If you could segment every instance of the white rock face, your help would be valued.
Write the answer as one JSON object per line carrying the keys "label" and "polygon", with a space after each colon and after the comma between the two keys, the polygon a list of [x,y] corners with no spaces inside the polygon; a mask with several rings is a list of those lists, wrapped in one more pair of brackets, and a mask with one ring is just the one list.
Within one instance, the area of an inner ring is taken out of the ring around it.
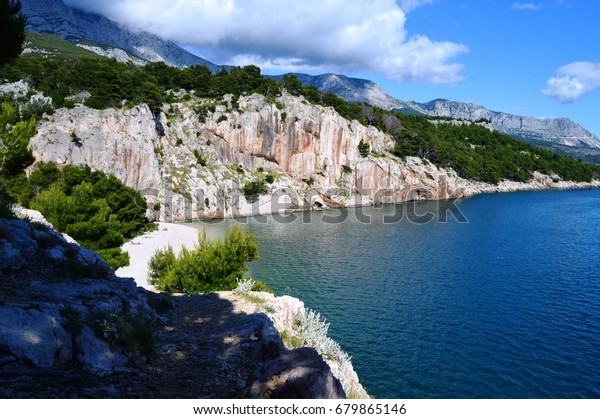
{"label": "white rock face", "polygon": [[38,367],[47,368],[53,366],[55,362],[64,362],[70,360],[72,356],[72,347],[70,337],[59,320],[60,316],[58,307],[47,307],[42,311],[34,308],[28,309],[20,307],[7,307],[0,307],[0,347],[10,348],[11,354],[21,360],[29,362]]}
{"label": "white rock face", "polygon": [[36,159],[45,162],[53,162],[60,166],[69,164],[78,165],[88,165],[94,169],[113,174],[128,186],[141,190],[148,188],[159,188],[161,184],[159,164],[153,149],[158,144],[159,140],[152,114],[146,106],[138,107],[128,110],[110,110],[100,111],[80,106],[73,109],[60,109],[46,121],[42,123],[37,135],[31,141]]}
{"label": "white rock face", "polygon": [[[418,159],[399,160],[385,151],[393,146],[391,138],[372,127],[364,127],[356,121],[347,121],[330,108],[309,105],[300,98],[287,95],[278,98],[279,104],[269,103],[260,95],[239,98],[236,111],[230,104],[218,106],[203,119],[195,110],[208,104],[198,100],[165,106],[163,114],[156,120],[146,105],[127,110],[94,110],[81,106],[71,110],[61,109],[42,123],[31,143],[36,160],[62,164],[84,165],[113,174],[129,186],[143,192],[151,203],[161,203],[160,217],[167,221],[199,218],[241,216],[326,206],[361,205],[377,202],[412,199],[424,193],[430,198],[447,198],[460,189],[460,180],[453,173],[438,169],[431,165],[422,165]],[[273,174],[273,184],[266,184],[269,190],[254,202],[247,202],[243,192],[244,186],[254,179],[263,178],[267,172]],[[384,157],[361,157],[357,150],[361,139]],[[445,182],[450,177],[454,183]]]}
{"label": "white rock face", "polygon": [[96,54],[117,60],[118,62],[127,63],[132,63],[136,65],[141,66],[149,62],[131,54],[120,48],[104,47],[95,46],[81,43],[78,43],[77,46],[95,53]]}
{"label": "white rock face", "polygon": [[[195,219],[266,214],[314,208],[367,205],[374,203],[427,199],[459,198],[477,193],[509,190],[572,187],[537,176],[533,182],[492,185],[468,181],[457,176],[454,171],[439,168],[414,156],[401,160],[388,152],[393,146],[393,139],[376,129],[344,119],[331,108],[310,105],[301,98],[285,94],[272,103],[256,93],[233,102],[229,95],[223,103],[195,98],[164,106],[161,115],[156,118],[145,105],[126,110],[95,110],[80,106],[70,110],[60,109],[43,121],[31,143],[36,160],[65,164],[83,165],[112,174],[147,197],[151,207],[150,216],[167,222]],[[247,200],[243,190],[253,181],[268,179],[273,183],[262,182],[265,189],[252,203]],[[360,141],[368,143],[373,153],[365,158],[357,152]],[[176,92],[181,99],[186,92]]]}

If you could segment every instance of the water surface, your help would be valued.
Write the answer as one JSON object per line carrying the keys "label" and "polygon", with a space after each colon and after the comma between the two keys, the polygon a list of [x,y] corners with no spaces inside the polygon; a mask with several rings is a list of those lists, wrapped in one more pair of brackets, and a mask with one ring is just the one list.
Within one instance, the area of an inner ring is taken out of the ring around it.
{"label": "water surface", "polygon": [[[289,293],[303,300],[307,306],[323,314],[331,324],[330,333],[353,357],[353,364],[368,392],[378,398],[556,398],[600,397],[600,190],[581,190],[514,193],[478,196],[455,203],[469,222],[459,223],[450,213],[446,222],[413,223],[405,217],[398,223],[384,224],[384,214],[407,212],[421,215],[438,212],[439,203],[431,202],[299,214],[294,222],[278,223],[271,216],[245,220],[260,242],[260,260],[249,265],[253,276],[264,281],[279,294]],[[212,236],[221,234],[231,221],[202,223]],[[371,215],[370,224],[357,220]],[[332,216],[345,220],[331,224]]]}

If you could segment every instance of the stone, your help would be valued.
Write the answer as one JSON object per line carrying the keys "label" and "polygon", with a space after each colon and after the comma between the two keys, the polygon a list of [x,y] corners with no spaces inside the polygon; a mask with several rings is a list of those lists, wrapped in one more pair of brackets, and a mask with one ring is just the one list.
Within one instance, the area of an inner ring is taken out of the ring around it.
{"label": "stone", "polygon": [[0,347],[6,353],[10,354],[22,362],[28,362],[37,367],[44,368],[52,367],[56,362],[66,362],[72,358],[72,349],[71,338],[64,328],[60,321],[59,307],[47,308],[43,311],[11,306],[1,306],[0,311]]}
{"label": "stone", "polygon": [[80,352],[77,356],[78,360],[89,369],[99,374],[104,374],[116,371],[122,370],[128,360],[126,356],[120,353],[113,351],[106,342],[96,337],[94,333],[89,327],[85,326],[79,335],[76,340]]}
{"label": "stone", "polygon": [[345,398],[345,394],[339,381],[333,375],[328,365],[314,348],[300,348],[288,351],[277,358],[265,364],[261,369],[258,376],[242,393],[242,397],[257,398],[284,399],[334,399]]}
{"label": "stone", "polygon": [[[206,99],[195,99],[163,106],[163,112],[156,118],[146,105],[125,109],[96,110],[81,106],[71,109],[60,109],[41,124],[31,143],[35,160],[65,164],[84,165],[113,174],[127,185],[141,192],[149,202],[148,216],[168,221],[284,213],[301,209],[358,206],[423,199],[441,200],[464,197],[487,192],[574,187],[565,184],[542,181],[538,173],[534,181],[525,183],[509,182],[493,185],[461,179],[452,169],[439,168],[425,160],[415,157],[400,159],[388,152],[394,145],[393,139],[377,129],[346,120],[331,108],[312,105],[300,98],[285,93],[277,98],[278,107],[257,93],[250,96],[240,96],[234,110],[231,95],[225,95],[225,104],[201,120],[196,111],[198,106],[204,106]],[[244,186],[255,179],[260,172],[276,174],[272,184],[266,184],[267,191],[251,203],[244,196]],[[364,158],[357,150],[361,141],[368,144],[373,153]],[[76,146],[70,137],[74,131],[81,140]],[[200,165],[196,156],[202,156],[205,163]],[[600,186],[599,181],[581,186]],[[288,116],[282,121],[281,112]],[[160,209],[153,209],[158,202]]]}

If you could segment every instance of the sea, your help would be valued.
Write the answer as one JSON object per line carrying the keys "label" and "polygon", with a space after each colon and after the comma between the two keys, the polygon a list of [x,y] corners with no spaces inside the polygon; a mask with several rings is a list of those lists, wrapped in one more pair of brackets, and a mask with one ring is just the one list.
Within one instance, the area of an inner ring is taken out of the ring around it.
{"label": "sea", "polygon": [[260,243],[260,260],[248,264],[250,275],[267,283],[276,293],[296,296],[328,320],[330,334],[352,357],[352,362],[364,387],[374,398],[600,398],[600,189],[526,192],[482,195],[454,201],[429,201],[299,213],[200,223],[213,238],[220,235],[235,222],[249,227]]}

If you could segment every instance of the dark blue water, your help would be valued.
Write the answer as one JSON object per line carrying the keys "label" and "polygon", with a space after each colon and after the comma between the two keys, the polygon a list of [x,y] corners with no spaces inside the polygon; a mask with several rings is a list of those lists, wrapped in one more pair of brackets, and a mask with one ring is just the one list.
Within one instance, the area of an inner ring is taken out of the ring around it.
{"label": "dark blue water", "polygon": [[[405,218],[399,223],[385,224],[382,215],[407,210],[421,214],[439,212],[435,202],[301,214],[293,223],[277,223],[270,217],[256,218],[248,223],[260,242],[260,261],[250,264],[253,276],[266,282],[279,294],[288,293],[304,300],[307,306],[323,314],[331,324],[330,333],[353,358],[353,364],[368,392],[378,398],[600,398],[600,190],[579,190],[485,195],[459,201],[456,205],[469,223],[459,223],[451,215],[446,222],[413,223]],[[356,211],[373,217],[368,225],[357,220]],[[322,222],[334,215],[348,219],[339,223]]]}

